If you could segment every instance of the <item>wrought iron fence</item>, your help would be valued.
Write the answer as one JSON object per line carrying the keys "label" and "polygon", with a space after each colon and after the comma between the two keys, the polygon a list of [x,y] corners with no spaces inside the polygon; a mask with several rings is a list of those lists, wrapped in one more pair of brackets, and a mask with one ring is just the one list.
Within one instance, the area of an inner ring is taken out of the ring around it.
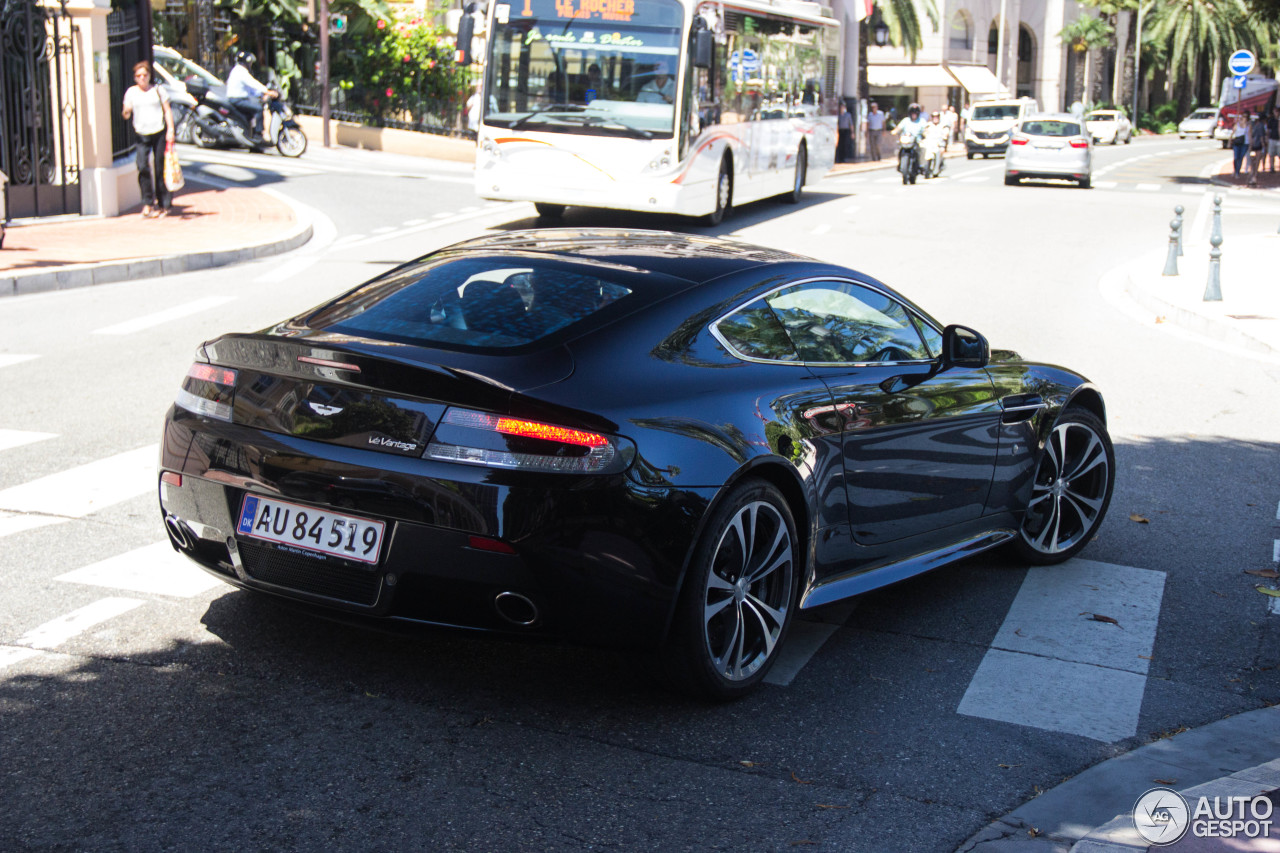
{"label": "wrought iron fence", "polygon": [[[348,89],[334,88],[331,95],[330,114],[332,119],[377,127],[394,128],[462,138],[475,139],[475,131],[467,128],[465,102],[458,99],[450,99],[386,96],[384,92],[359,86]],[[320,115],[320,86],[315,80],[295,81],[293,88],[295,110],[303,114]]]}
{"label": "wrought iron fence", "polygon": [[125,156],[132,147],[133,143],[128,121],[122,117],[119,105],[123,103],[124,92],[132,83],[132,68],[138,62],[148,58],[150,53],[148,44],[143,39],[144,33],[137,6],[130,4],[116,9],[107,16],[109,67],[109,78],[111,129],[113,159]]}

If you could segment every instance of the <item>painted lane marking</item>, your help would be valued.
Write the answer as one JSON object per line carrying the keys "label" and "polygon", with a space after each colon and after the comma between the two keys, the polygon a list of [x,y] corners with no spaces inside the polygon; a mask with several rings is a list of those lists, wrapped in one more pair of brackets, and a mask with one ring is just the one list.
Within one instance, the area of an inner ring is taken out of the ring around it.
{"label": "painted lane marking", "polygon": [[0,367],[5,367],[14,365],[38,358],[38,355],[22,354],[12,354],[0,353]]}
{"label": "painted lane marking", "polygon": [[31,630],[15,641],[14,645],[43,650],[54,649],[99,624],[141,606],[145,602],[137,599],[109,597],[77,609]]}
{"label": "painted lane marking", "polygon": [[21,531],[79,518],[156,489],[156,462],[159,445],[150,445],[54,474],[0,491],[0,537]]}
{"label": "painted lane marking", "polygon": [[[1135,735],[1141,709],[1150,658],[1154,645],[1166,575],[1162,572],[1074,559],[1059,566],[1032,568],[1028,573],[1004,621],[958,707],[958,713],[1054,731],[1075,734],[1110,743]],[[1063,701],[1064,696],[1105,697],[1105,701]],[[1093,614],[1117,620],[1118,625],[1092,619]]]}
{"label": "painted lane marking", "polygon": [[427,220],[417,219],[409,219],[411,220],[406,220],[402,223],[402,227],[412,227],[424,224]]}
{"label": "painted lane marking", "polygon": [[966,176],[968,177],[958,178],[959,182],[970,183],[984,182],[988,180],[988,176]]}
{"label": "painted lane marking", "polygon": [[30,658],[38,657],[43,653],[34,649],[10,646],[0,646],[0,670]]}
{"label": "painted lane marking", "polygon": [[162,541],[77,569],[54,578],[58,581],[176,597],[193,597],[223,584],[174,551],[169,541]]}
{"label": "painted lane marking", "polygon": [[1094,183],[1095,188],[1104,189],[1113,189],[1117,187],[1118,183],[1114,181],[1098,181]]}
{"label": "painted lane marking", "polygon": [[294,258],[278,266],[274,269],[254,279],[254,283],[278,283],[293,277],[305,271],[319,260],[318,256],[314,255]]}
{"label": "painted lane marking", "polygon": [[0,451],[6,450],[57,437],[57,434],[7,429],[0,429]]}
{"label": "painted lane marking", "polygon": [[503,202],[496,206],[488,206],[484,209],[470,208],[471,212],[456,214],[448,212],[433,214],[433,220],[422,225],[397,230],[392,233],[371,236],[367,238],[345,244],[344,249],[365,246],[392,239],[396,239],[418,233],[431,230],[490,215],[499,210],[512,210],[522,208],[526,203],[518,202]]}
{"label": "painted lane marking", "polygon": [[1148,192],[1157,192],[1161,190],[1161,185],[1152,183],[1138,183],[1135,188],[1137,191]]}
{"label": "painted lane marking", "polygon": [[814,236],[820,236],[828,233],[831,229],[831,224],[825,223],[817,226],[813,229],[812,234]]}
{"label": "painted lane marking", "polygon": [[232,301],[237,297],[230,296],[211,296],[117,324],[95,330],[93,334],[114,335],[127,335],[172,321],[203,312]]}
{"label": "painted lane marking", "polygon": [[371,230],[371,234],[378,235],[383,234],[390,233],[396,230],[396,227],[390,226],[383,226]]}
{"label": "painted lane marking", "polygon": [[851,205],[843,210],[842,213],[844,215],[854,215],[861,209],[861,205]]}
{"label": "painted lane marking", "polygon": [[778,657],[763,681],[776,686],[788,686],[831,636],[843,626],[857,606],[857,600],[850,600],[822,608],[815,614],[793,620],[786,641],[778,652]]}

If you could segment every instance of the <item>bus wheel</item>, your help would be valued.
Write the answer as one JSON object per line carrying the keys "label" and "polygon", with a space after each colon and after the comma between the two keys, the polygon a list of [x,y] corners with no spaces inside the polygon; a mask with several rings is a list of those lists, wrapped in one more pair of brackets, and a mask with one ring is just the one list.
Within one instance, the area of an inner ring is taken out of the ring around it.
{"label": "bus wheel", "polygon": [[543,203],[537,202],[534,207],[540,217],[549,218],[559,218],[563,216],[566,206],[562,204]]}
{"label": "bus wheel", "polygon": [[788,203],[794,204],[800,201],[807,174],[807,148],[802,144],[797,151],[794,184],[790,192],[784,194],[783,200]]}
{"label": "bus wheel", "polygon": [[719,225],[732,208],[732,176],[728,160],[724,159],[721,164],[716,184],[716,206],[714,211],[705,217],[706,224],[713,226]]}

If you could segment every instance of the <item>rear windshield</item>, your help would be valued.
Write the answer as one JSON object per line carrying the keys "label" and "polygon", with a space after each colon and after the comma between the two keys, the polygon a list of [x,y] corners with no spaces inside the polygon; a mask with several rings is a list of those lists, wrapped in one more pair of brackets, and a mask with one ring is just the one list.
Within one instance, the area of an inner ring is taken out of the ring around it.
{"label": "rear windshield", "polygon": [[571,266],[542,259],[488,257],[419,264],[374,281],[319,309],[305,321],[312,328],[367,338],[415,345],[473,349],[505,349],[536,343],[591,317],[603,320],[624,310],[633,289],[619,282],[589,274]]}
{"label": "rear windshield", "polygon": [[1020,107],[1014,103],[1009,105],[998,105],[978,106],[974,107],[973,114],[973,120],[1013,119],[1018,117]]}
{"label": "rear windshield", "polygon": [[1189,117],[1193,119],[1211,119],[1216,118],[1216,110],[1203,110],[1201,111],[1197,111]]}
{"label": "rear windshield", "polygon": [[1024,122],[1021,127],[1021,131],[1025,134],[1030,135],[1052,137],[1071,137],[1080,135],[1080,126],[1076,123],[1057,120],[1035,120]]}
{"label": "rear windshield", "polygon": [[1111,113],[1091,113],[1086,119],[1086,121],[1101,122],[1108,122],[1115,121],[1115,115]]}

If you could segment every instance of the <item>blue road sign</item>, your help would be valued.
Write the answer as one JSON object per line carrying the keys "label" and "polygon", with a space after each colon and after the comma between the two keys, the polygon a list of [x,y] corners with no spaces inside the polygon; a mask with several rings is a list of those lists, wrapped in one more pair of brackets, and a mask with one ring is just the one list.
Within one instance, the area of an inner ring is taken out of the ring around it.
{"label": "blue road sign", "polygon": [[1233,87],[1236,89],[1243,89],[1246,87],[1248,78],[1247,75],[1240,75],[1236,76],[1233,76]]}
{"label": "blue road sign", "polygon": [[1233,75],[1246,75],[1253,69],[1256,61],[1254,54],[1248,50],[1242,49],[1234,52],[1230,57],[1228,62],[1228,66]]}

